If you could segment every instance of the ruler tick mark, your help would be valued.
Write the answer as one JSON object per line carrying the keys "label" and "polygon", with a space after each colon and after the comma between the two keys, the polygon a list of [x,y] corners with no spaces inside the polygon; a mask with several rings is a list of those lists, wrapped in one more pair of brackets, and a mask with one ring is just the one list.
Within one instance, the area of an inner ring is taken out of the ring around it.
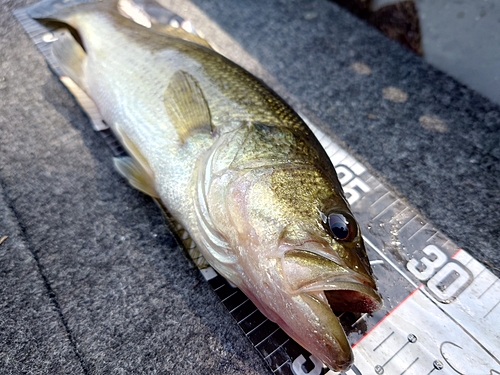
{"label": "ruler tick mark", "polygon": [[406,240],[409,241],[425,228],[429,225],[426,223],[425,225],[421,227],[413,234]]}
{"label": "ruler tick mark", "polygon": [[[486,267],[485,269],[484,267],[478,274],[474,276],[474,278],[475,280],[479,278],[485,271],[487,271]],[[471,268],[467,267],[473,260],[474,262],[474,260],[472,257],[468,262],[464,264],[464,266],[470,269]]]}
{"label": "ruler tick mark", "polygon": [[370,207],[372,207],[376,204],[382,199],[391,193],[388,191],[385,192],[385,193],[371,204]]}
{"label": "ruler tick mark", "polygon": [[[391,222],[395,222],[399,223],[399,221],[402,217],[404,220],[404,216],[403,215],[407,212],[405,211],[409,211],[408,207],[405,207],[403,202],[401,200],[397,199],[398,201],[402,203],[404,208],[400,211],[394,214],[393,219],[392,217]],[[411,212],[410,210],[410,214],[412,214]],[[411,220],[411,219],[412,218],[408,219]]]}
{"label": "ruler tick mark", "polygon": [[388,205],[379,213],[375,216],[374,216],[372,220],[376,220],[377,218],[383,214],[399,201],[400,200],[396,199]]}
{"label": "ruler tick mark", "polygon": [[388,336],[373,349],[374,352],[383,344],[396,332],[392,331]]}
{"label": "ruler tick mark", "polygon": [[256,348],[258,346],[266,340],[280,329],[278,326],[274,331],[273,331],[267,336],[259,342],[256,345],[255,343]]}
{"label": "ruler tick mark", "polygon": [[382,366],[383,367],[385,367],[395,356],[409,344],[409,341],[407,341],[404,345],[393,354]]}
{"label": "ruler tick mark", "polygon": [[229,298],[235,295],[238,291],[239,290],[235,290],[234,292],[225,298],[220,301],[223,302],[224,302]]}
{"label": "ruler tick mark", "polygon": [[358,324],[361,320],[365,319],[368,314],[369,313],[363,313],[365,314],[361,315],[361,317],[352,324],[351,327],[352,328]]}
{"label": "ruler tick mark", "polygon": [[[365,181],[367,183],[372,180],[376,180],[375,179],[374,177],[370,175]],[[379,184],[380,186],[380,183]]]}
{"label": "ruler tick mark", "polygon": [[247,315],[236,323],[240,324],[245,320],[247,319],[255,313],[259,311],[257,308],[256,310],[255,310],[249,314]]}
{"label": "ruler tick mark", "polygon": [[399,375],[401,375],[405,374],[411,366],[418,361],[419,357],[417,357],[404,371]]}
{"label": "ruler tick mark", "polygon": [[[395,352],[381,367],[383,368],[384,367],[401,351],[409,344],[411,343],[415,343],[417,341],[417,337],[413,334],[409,334],[407,338],[407,339],[406,343]],[[409,367],[405,370],[406,371]],[[415,361],[412,363],[413,364]]]}
{"label": "ruler tick mark", "polygon": [[365,236],[363,236],[364,241],[376,252],[380,255],[379,256],[383,259],[390,265],[405,279],[416,289],[420,288],[419,287],[408,275],[399,268],[398,268],[396,264],[392,261],[376,246]]}
{"label": "ruler tick mark", "polygon": [[[470,263],[474,261],[474,258],[471,257],[464,265],[467,267]],[[475,278],[476,278],[486,270],[486,268],[484,268],[479,274],[474,277]]]}
{"label": "ruler tick mark", "polygon": [[290,341],[290,339],[286,339],[286,341],[284,342],[275,349],[269,354],[265,357],[265,359],[269,358],[271,356],[277,351],[285,345]]}
{"label": "ruler tick mark", "polygon": [[337,317],[339,320],[346,312],[345,311],[343,312],[339,315]]}
{"label": "ruler tick mark", "polygon": [[435,232],[432,236],[428,238],[426,242],[428,242],[432,241],[432,240],[435,236],[439,234],[439,232]]}
{"label": "ruler tick mark", "polygon": [[245,334],[248,336],[256,330],[266,322],[269,320],[267,319],[265,319],[255,327]]}
{"label": "ruler tick mark", "polygon": [[213,290],[216,291],[220,289],[226,285],[227,284],[223,284],[218,287]]}
{"label": "ruler tick mark", "polygon": [[[230,311],[231,314],[237,309],[241,307],[244,304],[249,301],[247,298],[246,300],[242,302],[242,303],[235,307],[231,310]],[[255,309],[252,313],[255,311],[256,311]]]}
{"label": "ruler tick mark", "polygon": [[480,296],[477,298],[479,299],[488,291],[494,286],[499,279],[496,279],[486,290],[482,292]]}
{"label": "ruler tick mark", "polygon": [[413,216],[413,217],[400,228],[399,228],[398,232],[399,234],[402,230],[404,228],[415,219],[419,217],[416,215]]}
{"label": "ruler tick mark", "polygon": [[281,368],[282,367],[289,362],[287,361],[281,364],[281,365],[276,368],[277,369],[273,371],[274,373],[278,372]]}
{"label": "ruler tick mark", "polygon": [[441,245],[442,246],[440,247],[444,249],[448,243],[450,243],[449,239],[448,241],[447,239],[446,242],[445,242]]}
{"label": "ruler tick mark", "polygon": [[[329,155],[330,159],[333,159],[336,154],[340,153],[340,155],[342,155],[342,151],[344,151],[340,149],[336,149],[334,150],[333,150],[329,152],[328,153],[328,157]],[[345,157],[344,155],[340,161],[342,161]],[[337,162],[335,166],[339,165],[338,164]]]}
{"label": "ruler tick mark", "polygon": [[500,304],[500,301],[499,301],[486,313],[487,314],[482,317],[485,318]]}

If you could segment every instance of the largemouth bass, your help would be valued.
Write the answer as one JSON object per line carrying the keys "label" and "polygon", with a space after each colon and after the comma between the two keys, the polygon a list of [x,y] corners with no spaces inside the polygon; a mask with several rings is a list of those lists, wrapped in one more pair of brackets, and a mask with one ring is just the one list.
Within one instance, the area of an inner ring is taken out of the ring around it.
{"label": "largemouth bass", "polygon": [[372,312],[381,307],[382,301],[377,291],[359,228],[351,212],[332,164],[317,140],[301,118],[267,86],[243,69],[217,53],[202,39],[180,29],[158,28],[129,19],[118,11],[118,2],[47,0],[30,10],[30,16],[42,22],[56,22],[69,31],[59,33],[51,48],[62,70],[85,94],[131,156],[115,159],[115,165],[134,187],[160,200],[170,214],[189,234],[208,263],[224,277],[241,289],[269,319],[279,324],[291,337],[335,371],[347,370],[353,361],[351,347],[334,311]]}

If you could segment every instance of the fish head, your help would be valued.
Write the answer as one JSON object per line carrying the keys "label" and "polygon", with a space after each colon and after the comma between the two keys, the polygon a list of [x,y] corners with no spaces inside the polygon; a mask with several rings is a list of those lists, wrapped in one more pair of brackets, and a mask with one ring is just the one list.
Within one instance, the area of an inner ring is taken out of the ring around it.
{"label": "fish head", "polygon": [[224,205],[223,215],[216,220],[225,224],[220,228],[237,254],[238,276],[236,284],[257,306],[267,317],[280,325],[291,337],[334,370],[343,371],[349,368],[353,360],[352,350],[335,312],[345,311],[370,313],[380,308],[383,302],[377,291],[359,227],[352,214],[338,182],[332,182],[321,170],[307,166],[288,166],[245,171],[233,179],[227,190],[219,189]]}

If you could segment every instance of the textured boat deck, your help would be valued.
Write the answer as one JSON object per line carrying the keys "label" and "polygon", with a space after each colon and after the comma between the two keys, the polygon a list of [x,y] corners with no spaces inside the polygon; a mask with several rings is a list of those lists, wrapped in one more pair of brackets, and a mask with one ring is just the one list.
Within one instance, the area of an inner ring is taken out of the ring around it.
{"label": "textured boat deck", "polygon": [[[48,69],[43,59],[10,11],[34,1],[0,1],[0,21],[0,237],[9,236],[0,245],[0,374],[71,374],[199,374],[267,374],[271,373],[195,267],[187,260],[163,224],[162,217],[152,200],[129,187],[113,168],[110,151],[59,80]],[[270,85],[364,163],[372,173],[393,188],[437,228],[500,275],[500,107],[438,71],[331,2],[323,0],[303,1],[256,1],[236,4],[229,0],[195,0],[190,3],[174,0],[163,2],[191,21],[220,51],[263,78]]]}

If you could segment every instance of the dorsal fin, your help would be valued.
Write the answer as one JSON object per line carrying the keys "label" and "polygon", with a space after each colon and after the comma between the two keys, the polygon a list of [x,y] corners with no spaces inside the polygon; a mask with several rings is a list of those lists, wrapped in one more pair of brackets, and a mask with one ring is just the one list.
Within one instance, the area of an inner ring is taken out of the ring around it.
{"label": "dorsal fin", "polygon": [[175,128],[182,143],[184,143],[192,135],[198,133],[212,133],[212,128],[211,117],[208,105],[202,91],[194,77],[185,71],[179,70],[172,77],[164,95],[164,103],[167,113]]}
{"label": "dorsal fin", "polygon": [[31,18],[39,20],[53,20],[66,23],[74,27],[76,26],[72,24],[73,16],[86,10],[99,9],[107,8],[108,9],[116,9],[117,5],[120,0],[109,0],[105,1],[97,0],[43,0],[29,7],[28,13]]}
{"label": "dorsal fin", "polygon": [[195,43],[209,48],[213,48],[209,44],[193,27],[191,23],[178,15],[170,11],[156,1],[142,1],[140,6],[150,18],[151,24],[151,29],[157,32]]}
{"label": "dorsal fin", "polygon": [[180,27],[176,27],[169,25],[162,24],[153,22],[151,28],[156,31],[162,33],[188,41],[204,46],[208,48],[212,49],[209,43],[203,38],[197,35],[187,31]]}

